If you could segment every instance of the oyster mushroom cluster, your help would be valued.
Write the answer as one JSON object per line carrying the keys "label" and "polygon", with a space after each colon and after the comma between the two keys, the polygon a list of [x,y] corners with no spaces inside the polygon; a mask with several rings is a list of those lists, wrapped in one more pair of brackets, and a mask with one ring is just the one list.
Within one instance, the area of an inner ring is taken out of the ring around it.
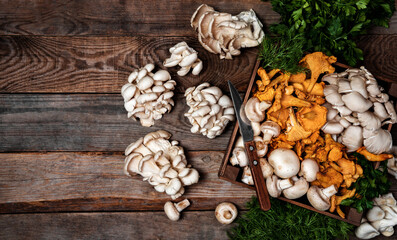
{"label": "oyster mushroom cluster", "polygon": [[384,124],[393,124],[397,122],[397,115],[393,105],[386,93],[382,93],[382,88],[378,86],[377,81],[369,71],[363,67],[359,69],[347,69],[345,72],[328,74],[321,79],[329,84],[324,87],[324,93],[327,103],[323,105],[328,109],[327,118],[327,122],[322,128],[323,132],[338,136],[338,141],[346,146],[349,152],[357,151],[361,146],[365,146],[368,151],[374,154],[379,154],[389,151],[392,146],[392,137],[390,132],[381,128]]}
{"label": "oyster mushroom cluster", "polygon": [[394,232],[394,226],[397,225],[397,206],[396,201],[392,193],[389,193],[374,199],[373,200],[375,206],[366,213],[366,218],[363,218],[361,225],[355,230],[355,234],[357,238],[364,239],[370,239],[375,237],[381,234],[387,237],[393,236]]}
{"label": "oyster mushroom cluster", "polygon": [[169,49],[169,51],[171,54],[170,58],[168,58],[162,63],[166,67],[173,67],[178,65],[182,68],[176,73],[180,76],[184,76],[187,75],[190,70],[192,69],[192,74],[194,75],[198,75],[202,69],[203,67],[203,63],[198,57],[198,53],[192,48],[188,46],[186,42],[180,42],[174,46]]}
{"label": "oyster mushroom cluster", "polygon": [[128,113],[128,118],[133,118],[135,121],[138,117],[142,126],[149,127],[153,125],[155,120],[161,119],[163,114],[170,112],[175,102],[171,99],[174,95],[173,91],[175,88],[176,82],[172,80],[170,74],[164,70],[160,70],[154,73],[152,73],[154,66],[153,64],[148,64],[139,69],[135,69],[128,77],[128,83],[123,86],[121,90],[121,94],[124,99],[124,106]]}
{"label": "oyster mushroom cluster", "polygon": [[262,28],[262,24],[257,17],[253,10],[245,11],[235,16],[228,13],[221,13],[216,11],[211,7],[205,4],[203,4],[197,8],[191,19],[191,25],[198,33],[198,39],[202,46],[208,51],[215,54],[219,54],[221,59],[232,59],[232,56],[239,55],[240,53],[240,48],[254,47],[259,45],[262,42],[264,35]]}
{"label": "oyster mushroom cluster", "polygon": [[218,87],[212,86],[206,82],[196,87],[191,87],[186,90],[185,95],[187,104],[190,108],[188,112],[184,114],[192,125],[191,132],[194,133],[200,133],[211,139],[221,134],[224,130],[229,121],[234,121],[234,111],[233,104],[227,95],[223,95],[222,91]]}
{"label": "oyster mushroom cluster", "polygon": [[125,153],[126,157],[125,161],[124,170],[125,174],[132,176],[138,174],[142,176],[144,181],[148,181],[158,192],[164,192],[173,199],[175,199],[183,195],[185,186],[188,186],[198,182],[199,176],[199,172],[187,164],[183,148],[179,146],[177,141],[169,141],[171,134],[163,130],[149,133],[144,137],[139,138],[136,142],[132,143],[126,148]]}

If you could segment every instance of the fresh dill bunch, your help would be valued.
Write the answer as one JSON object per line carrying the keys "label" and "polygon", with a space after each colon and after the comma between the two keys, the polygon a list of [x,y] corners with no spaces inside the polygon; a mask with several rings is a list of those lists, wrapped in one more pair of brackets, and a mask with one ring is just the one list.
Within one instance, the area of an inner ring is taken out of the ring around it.
{"label": "fresh dill bunch", "polygon": [[349,234],[353,231],[354,226],[350,224],[300,207],[277,199],[271,198],[271,209],[268,211],[261,211],[257,198],[253,197],[251,201],[247,203],[248,211],[236,221],[237,226],[228,231],[229,238],[233,240],[253,240],[257,239],[264,240],[268,239],[271,240],[277,239],[284,240],[301,240],[314,239],[318,240],[339,239],[347,239]]}
{"label": "fresh dill bunch", "polygon": [[266,35],[263,40],[260,49],[258,58],[261,60],[263,68],[279,69],[284,72],[288,72],[294,74],[300,72],[302,72],[306,69],[299,65],[299,62],[303,56],[304,52],[304,43],[305,37],[301,34],[293,35],[290,31],[286,29],[287,34],[281,36],[277,36],[269,37]]}

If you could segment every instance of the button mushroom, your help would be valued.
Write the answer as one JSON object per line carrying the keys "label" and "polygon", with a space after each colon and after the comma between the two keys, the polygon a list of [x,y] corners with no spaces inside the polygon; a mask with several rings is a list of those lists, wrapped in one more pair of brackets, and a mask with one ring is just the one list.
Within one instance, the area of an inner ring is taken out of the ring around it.
{"label": "button mushroom", "polygon": [[229,224],[233,222],[237,216],[238,215],[238,211],[235,205],[229,202],[225,202],[218,204],[218,205],[215,210],[215,214],[216,218],[220,223],[225,224]]}
{"label": "button mushroom", "polygon": [[265,121],[260,125],[260,129],[263,134],[263,141],[267,144],[269,143],[271,139],[279,136],[281,130],[279,125],[276,123],[272,121]]}
{"label": "button mushroom", "polygon": [[336,194],[337,192],[335,185],[332,185],[328,187],[323,189],[322,189],[316,186],[311,186],[308,191],[307,193],[307,197],[311,205],[318,210],[323,211],[327,211],[330,207],[330,197]]}
{"label": "button mushroom", "polygon": [[289,178],[294,176],[299,173],[300,167],[300,162],[298,157],[295,152],[289,149],[285,148],[279,148],[274,150],[269,154],[268,160],[270,164],[273,168],[276,175],[281,178]]}
{"label": "button mushroom", "polygon": [[271,175],[273,176],[267,178],[266,181],[266,185],[269,195],[276,198],[279,197],[284,189],[287,189],[293,186],[292,180],[290,179],[277,179],[279,178],[275,175]]}
{"label": "button mushroom", "polygon": [[291,178],[293,179],[294,184],[293,186],[286,189],[282,192],[285,197],[289,199],[296,199],[301,197],[305,195],[307,192],[309,188],[309,183],[303,177],[299,178],[295,176]]}
{"label": "button mushroom", "polygon": [[186,199],[182,201],[177,203],[173,203],[169,201],[165,203],[164,207],[164,211],[169,219],[173,221],[178,221],[180,217],[180,212],[182,211],[189,206],[190,206],[190,203],[188,199]]}
{"label": "button mushroom", "polygon": [[301,169],[299,173],[299,176],[303,176],[306,180],[308,182],[312,182],[316,180],[317,178],[317,174],[319,171],[319,166],[317,162],[312,159],[306,159],[301,162]]}

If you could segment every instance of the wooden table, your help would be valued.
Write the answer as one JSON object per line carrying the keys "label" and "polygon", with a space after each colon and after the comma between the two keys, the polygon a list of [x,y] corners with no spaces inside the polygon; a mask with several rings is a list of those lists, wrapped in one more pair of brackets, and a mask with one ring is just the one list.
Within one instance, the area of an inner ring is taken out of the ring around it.
{"label": "wooden table", "polygon": [[[0,239],[24,238],[63,239],[225,239],[228,226],[223,226],[215,220],[213,211],[217,204],[223,201],[233,201],[241,210],[255,192],[218,179],[217,173],[231,133],[231,123],[225,133],[213,140],[190,133],[190,124],[183,115],[187,110],[183,94],[186,88],[207,81],[227,91],[227,80],[231,80],[242,93],[245,89],[256,60],[257,49],[244,49],[242,54],[232,60],[220,60],[218,56],[205,51],[197,41],[196,34],[190,26],[190,17],[201,1],[130,1],[120,0],[78,1],[0,0],[0,214]],[[187,153],[188,161],[200,172],[201,178],[198,184],[188,187],[184,197],[190,199],[192,204],[177,223],[169,221],[163,212],[163,205],[169,198],[164,194],[155,192],[151,186],[139,177],[130,178],[123,174],[123,151],[127,145],[147,133],[164,128],[173,134],[172,139],[180,141]],[[188,75],[182,78],[176,75],[176,68],[168,68],[177,84],[176,104],[171,113],[167,114],[151,128],[141,127],[139,123],[128,119],[119,90],[132,70],[147,63],[155,63],[159,68],[169,55],[168,48],[181,41],[185,41],[198,52],[204,63],[204,69],[199,76]],[[389,81],[390,94],[397,96],[397,14],[393,15],[390,29],[374,28],[358,41],[365,54],[364,66],[382,79]],[[270,3],[256,0],[242,1],[216,1],[210,0],[205,2],[218,10],[234,14],[253,8],[266,27],[278,21],[279,16],[271,10]]]}

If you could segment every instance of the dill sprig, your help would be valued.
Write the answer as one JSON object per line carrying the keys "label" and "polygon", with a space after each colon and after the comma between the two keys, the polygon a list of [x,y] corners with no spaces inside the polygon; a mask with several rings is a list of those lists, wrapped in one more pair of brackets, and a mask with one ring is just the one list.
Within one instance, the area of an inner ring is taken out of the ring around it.
{"label": "dill sprig", "polygon": [[247,203],[248,211],[236,221],[237,225],[228,232],[229,239],[238,240],[248,239],[253,240],[258,239],[263,240],[267,239],[272,240],[276,239],[289,240],[305,240],[310,239],[325,240],[338,238],[339,239],[346,239],[352,231],[354,226],[345,222],[335,219],[326,216],[277,199],[271,198],[271,209],[265,212],[260,209],[257,198],[253,197],[251,201]]}
{"label": "dill sprig", "polygon": [[289,32],[291,31],[285,30],[290,33],[283,36],[275,36],[269,37],[266,35],[261,45],[258,58],[260,59],[263,65],[262,67],[266,69],[268,67],[271,69],[279,69],[284,72],[295,73],[301,72],[305,70],[302,66],[299,65],[299,62],[303,56],[304,52],[304,40],[303,34],[298,34],[294,36]]}

